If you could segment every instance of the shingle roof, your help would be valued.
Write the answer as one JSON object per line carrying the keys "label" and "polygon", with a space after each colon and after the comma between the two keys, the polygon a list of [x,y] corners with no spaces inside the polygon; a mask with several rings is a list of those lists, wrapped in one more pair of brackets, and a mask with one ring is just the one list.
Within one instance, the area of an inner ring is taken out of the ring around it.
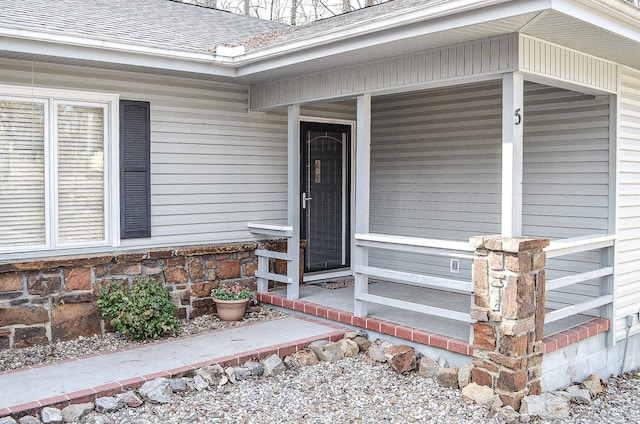
{"label": "shingle roof", "polygon": [[192,52],[200,52],[209,51],[216,46],[224,44],[239,44],[252,37],[271,31],[289,27],[279,23],[238,15],[224,11],[165,0],[0,0],[0,27],[72,36],[114,42]]}

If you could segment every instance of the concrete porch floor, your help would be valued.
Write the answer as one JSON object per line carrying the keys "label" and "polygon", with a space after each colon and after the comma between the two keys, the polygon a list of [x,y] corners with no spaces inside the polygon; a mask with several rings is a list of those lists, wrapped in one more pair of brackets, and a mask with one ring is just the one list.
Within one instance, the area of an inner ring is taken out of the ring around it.
{"label": "concrete porch floor", "polygon": [[[466,342],[470,342],[471,326],[466,323],[422,314],[382,305],[368,304],[368,316],[391,322],[412,328],[453,338]],[[471,299],[470,295],[389,282],[375,282],[369,284],[369,293],[373,294],[461,312],[468,312],[471,305]],[[354,309],[354,287],[344,287],[332,289],[324,288],[316,284],[306,284],[300,286],[300,300],[353,313]],[[564,331],[594,319],[594,316],[577,315],[545,325],[545,337]],[[271,291],[271,293],[286,296],[286,292],[284,288]]]}

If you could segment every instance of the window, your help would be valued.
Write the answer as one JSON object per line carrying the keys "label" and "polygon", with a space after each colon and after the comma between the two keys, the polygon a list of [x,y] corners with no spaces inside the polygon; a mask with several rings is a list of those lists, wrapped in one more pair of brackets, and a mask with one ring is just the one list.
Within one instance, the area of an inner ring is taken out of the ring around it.
{"label": "window", "polygon": [[110,245],[116,242],[111,216],[113,197],[111,179],[112,127],[116,96],[60,92],[56,90],[27,90],[31,96],[21,95],[21,88],[1,88],[0,93],[0,251],[41,250]]}

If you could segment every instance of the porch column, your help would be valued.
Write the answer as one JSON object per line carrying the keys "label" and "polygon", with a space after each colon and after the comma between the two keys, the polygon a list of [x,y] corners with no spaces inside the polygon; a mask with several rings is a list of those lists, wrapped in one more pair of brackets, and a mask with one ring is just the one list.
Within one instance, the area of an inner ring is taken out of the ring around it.
{"label": "porch column", "polygon": [[288,107],[288,216],[287,221],[289,226],[293,229],[291,237],[287,239],[287,253],[290,259],[287,264],[287,276],[289,280],[287,287],[287,300],[297,300],[299,297],[299,281],[300,273],[299,269],[300,255],[300,142],[300,110],[299,105],[292,105]]}
{"label": "porch column", "polygon": [[503,74],[502,105],[502,195],[501,235],[505,237],[520,237],[522,233],[522,195],[523,173],[523,137],[524,117],[523,94],[524,84],[523,75],[519,72]]}
{"label": "porch column", "polygon": [[476,258],[473,263],[474,303],[471,316],[478,321],[474,323],[473,360],[475,367],[472,373],[472,382],[491,387],[500,397],[504,404],[509,405],[518,411],[523,397],[530,394],[539,394],[541,390],[540,381],[541,373],[545,310],[545,270],[546,255],[543,249],[550,244],[548,239],[521,238],[503,238],[499,236],[472,237],[470,241],[476,249]]}
{"label": "porch column", "polygon": [[[365,234],[369,233],[370,176],[370,145],[371,123],[371,94],[364,94],[357,97],[356,149],[355,178],[356,187],[355,194],[355,234]],[[368,293],[368,276],[357,272],[359,266],[368,266],[368,248],[355,246],[354,258],[355,271],[354,280],[354,292],[356,297],[354,307],[354,316],[363,317],[367,315],[367,306],[365,302],[357,299],[357,293]]]}

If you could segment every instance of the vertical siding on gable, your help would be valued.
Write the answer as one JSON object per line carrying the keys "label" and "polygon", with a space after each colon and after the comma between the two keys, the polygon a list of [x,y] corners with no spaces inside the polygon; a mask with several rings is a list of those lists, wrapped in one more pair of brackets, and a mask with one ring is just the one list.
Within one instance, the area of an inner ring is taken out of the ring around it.
{"label": "vertical siding on gable", "polygon": [[[609,223],[609,96],[594,96],[538,84],[526,83],[525,88],[524,123],[523,235],[545,237],[553,239],[608,233]],[[547,266],[547,278],[551,279],[579,272],[599,268],[599,252],[587,252],[582,254],[549,260]],[[599,285],[597,281],[571,286],[547,294],[548,307],[555,308],[586,300],[599,294]]]}
{"label": "vertical siding on gable", "polygon": [[152,237],[148,239],[123,241],[123,245],[171,245],[199,243],[215,243],[251,239],[245,223],[252,221],[286,223],[287,209],[287,146],[286,113],[248,113],[248,86],[151,75],[36,63],[26,62],[6,60],[0,66],[0,84],[32,85],[46,87],[115,93],[122,99],[147,101],[151,102],[151,173]]}
{"label": "vertical siding on gable", "polygon": [[[500,83],[486,83],[396,96],[374,97],[372,104],[371,183],[371,231],[378,233],[466,241],[471,235],[499,233],[500,229],[501,171],[501,89]],[[372,250],[370,262],[391,268],[426,272],[451,278],[470,278],[468,261],[461,262],[462,274],[449,273],[449,259],[409,255],[394,255]]]}
{"label": "vertical siding on gable", "polygon": [[[618,190],[617,197],[618,205],[617,228],[618,239],[616,254],[616,297],[617,339],[623,338],[625,329],[625,319],[628,314],[637,313],[640,308],[640,72],[626,68],[621,68],[620,79],[618,141],[617,161],[618,171]],[[639,330],[636,326],[632,331],[636,334]]]}

